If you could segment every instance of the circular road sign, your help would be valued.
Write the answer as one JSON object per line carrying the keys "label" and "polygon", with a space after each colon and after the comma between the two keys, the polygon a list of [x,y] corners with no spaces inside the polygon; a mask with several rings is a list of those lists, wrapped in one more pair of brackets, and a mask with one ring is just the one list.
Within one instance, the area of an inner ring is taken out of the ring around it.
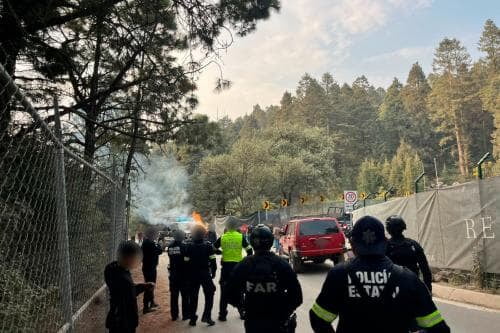
{"label": "circular road sign", "polygon": [[354,191],[347,191],[345,194],[345,202],[349,204],[353,204],[357,202],[357,193]]}

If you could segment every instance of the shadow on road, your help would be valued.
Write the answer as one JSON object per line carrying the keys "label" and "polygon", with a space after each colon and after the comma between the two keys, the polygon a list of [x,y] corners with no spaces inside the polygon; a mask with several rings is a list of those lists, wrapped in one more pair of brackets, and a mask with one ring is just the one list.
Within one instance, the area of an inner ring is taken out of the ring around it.
{"label": "shadow on road", "polygon": [[327,263],[322,264],[308,263],[307,262],[303,264],[303,269],[301,273],[299,274],[304,275],[309,275],[324,274],[328,273],[331,268],[333,267],[331,264]]}

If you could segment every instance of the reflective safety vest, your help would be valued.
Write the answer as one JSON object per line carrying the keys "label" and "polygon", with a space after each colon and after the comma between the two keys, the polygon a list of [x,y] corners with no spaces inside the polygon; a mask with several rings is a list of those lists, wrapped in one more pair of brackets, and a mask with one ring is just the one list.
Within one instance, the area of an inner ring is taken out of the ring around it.
{"label": "reflective safety vest", "polygon": [[243,258],[242,253],[242,249],[243,235],[236,231],[228,231],[221,236],[222,258],[222,262],[240,262]]}

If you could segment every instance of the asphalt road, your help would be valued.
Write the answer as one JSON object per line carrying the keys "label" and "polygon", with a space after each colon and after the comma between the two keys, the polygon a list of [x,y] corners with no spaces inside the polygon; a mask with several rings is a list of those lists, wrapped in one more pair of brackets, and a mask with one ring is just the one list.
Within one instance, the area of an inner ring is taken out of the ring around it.
{"label": "asphalt road", "polygon": [[[436,300],[438,306],[451,328],[451,332],[456,333],[492,333],[500,331],[500,312],[468,305],[441,300]],[[305,272],[298,276],[302,286],[304,297],[303,305],[297,310],[298,320],[298,326],[296,332],[300,333],[313,332],[309,326],[308,313],[310,308],[314,302],[320,290],[327,273],[332,266],[328,264],[318,265],[307,265]],[[190,327],[187,322],[175,322],[173,326],[174,332],[179,333],[189,332],[194,333],[202,332],[233,333],[244,332],[243,323],[239,318],[236,310],[230,307],[230,310],[227,322],[219,322],[216,320],[218,312],[218,298],[219,294],[217,290],[216,295],[216,301],[213,312],[213,317],[217,322],[215,326],[207,328],[206,324],[199,322],[196,327]],[[203,301],[203,296],[200,294],[200,304],[198,308],[198,314],[200,315],[202,311]]]}

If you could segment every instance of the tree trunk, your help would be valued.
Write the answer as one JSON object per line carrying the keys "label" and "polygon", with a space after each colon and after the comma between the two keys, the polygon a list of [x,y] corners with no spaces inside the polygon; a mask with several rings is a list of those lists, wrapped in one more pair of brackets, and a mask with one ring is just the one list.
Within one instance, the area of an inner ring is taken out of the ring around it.
{"label": "tree trunk", "polygon": [[[142,84],[140,84],[137,89],[137,92],[135,97],[134,106],[133,116],[134,120],[133,127],[133,133],[127,158],[124,168],[124,172],[122,181],[122,185],[125,186],[128,180],[131,170],[132,161],[136,151],[137,147],[137,138],[139,130],[140,118],[141,113],[142,93]],[[144,67],[144,52],[142,55],[140,66],[140,70],[142,71]]]}
{"label": "tree trunk", "polygon": [[460,129],[458,125],[456,123],[455,125],[455,133],[457,145],[458,161],[460,173],[462,176],[466,176],[465,160],[463,143],[462,140],[462,134]]}
{"label": "tree trunk", "polygon": [[469,175],[470,155],[469,143],[463,143],[464,151],[464,164],[466,175]]}
{"label": "tree trunk", "polygon": [[86,129],[85,132],[85,141],[84,158],[90,163],[92,163],[96,149],[96,131],[97,127],[96,125],[99,113],[97,96],[99,85],[99,70],[102,51],[102,26],[103,16],[101,15],[97,17],[96,24],[97,31],[96,32],[96,46],[94,57],[93,71],[90,84],[90,91],[89,96],[92,102],[86,113],[87,117],[85,124]]}
{"label": "tree trunk", "polygon": [[[22,46],[22,31],[20,31],[15,17],[14,17],[6,4],[5,3],[0,13],[0,62],[3,66],[9,75],[13,78],[15,73],[17,58]],[[12,105],[10,97],[4,90],[0,95],[0,139],[6,136],[11,120],[11,111]]]}
{"label": "tree trunk", "polygon": [[124,173],[122,181],[122,185],[125,186],[129,175],[131,171],[131,165],[136,151],[137,145],[137,137],[139,129],[140,109],[140,103],[142,99],[141,97],[140,86],[136,96],[135,110],[133,114],[134,120],[133,129],[133,133],[127,158],[124,168]]}

